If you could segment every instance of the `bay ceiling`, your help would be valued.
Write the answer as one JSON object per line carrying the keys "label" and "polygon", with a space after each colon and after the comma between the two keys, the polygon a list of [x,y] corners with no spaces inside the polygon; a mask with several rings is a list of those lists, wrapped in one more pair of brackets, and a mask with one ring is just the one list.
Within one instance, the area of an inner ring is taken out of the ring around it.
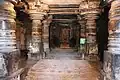
{"label": "bay ceiling", "polygon": [[[95,14],[93,13],[97,14],[99,13],[99,9],[97,8],[99,8],[99,4],[100,0],[20,0],[23,1],[28,2],[29,7],[29,11],[30,9],[33,10],[32,8],[36,9],[36,11],[40,11],[42,10],[43,12],[46,11],[48,15],[58,16],[56,17],[52,20],[59,22],[65,21],[66,22],[76,21],[77,19],[78,18],[74,19],[71,18],[73,16],[74,18],[74,15],[83,15],[91,12],[91,13]],[[40,6],[42,5],[43,7]],[[68,17],[70,18],[66,18],[67,17]]]}
{"label": "bay ceiling", "polygon": [[78,4],[82,1],[80,0],[40,0],[43,2],[47,4]]}
{"label": "bay ceiling", "polygon": [[[58,4],[60,5],[67,4],[65,5],[70,4],[81,4],[79,3],[83,0],[42,0],[40,1],[49,5],[54,4]],[[27,0],[30,1],[36,1],[34,0]]]}

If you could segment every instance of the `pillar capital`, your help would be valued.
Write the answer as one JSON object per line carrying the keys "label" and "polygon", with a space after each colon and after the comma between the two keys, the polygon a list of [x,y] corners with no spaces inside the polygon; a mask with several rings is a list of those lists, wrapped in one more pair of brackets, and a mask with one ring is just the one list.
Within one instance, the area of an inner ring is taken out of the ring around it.
{"label": "pillar capital", "polygon": [[120,17],[119,14],[120,16],[119,11],[120,6],[119,8],[120,1],[118,0],[116,0],[111,3],[111,8],[109,12],[109,19],[112,20],[120,20]]}
{"label": "pillar capital", "polygon": [[48,11],[49,11],[49,6],[46,4],[42,3],[38,0],[34,1],[36,2],[30,2],[28,3],[30,7],[28,11],[29,15],[30,13],[31,19],[38,19],[43,20],[44,16],[46,16]]}
{"label": "pillar capital", "polygon": [[47,13],[40,12],[36,12],[36,10],[29,10],[30,17],[33,21],[34,19],[37,20],[43,20],[45,15],[47,15]]}
{"label": "pillar capital", "polygon": [[80,13],[81,15],[94,14],[99,14],[100,12],[100,7],[99,9],[100,1],[96,1],[98,0],[94,1],[92,1],[86,2],[87,1],[82,1],[79,7]]}

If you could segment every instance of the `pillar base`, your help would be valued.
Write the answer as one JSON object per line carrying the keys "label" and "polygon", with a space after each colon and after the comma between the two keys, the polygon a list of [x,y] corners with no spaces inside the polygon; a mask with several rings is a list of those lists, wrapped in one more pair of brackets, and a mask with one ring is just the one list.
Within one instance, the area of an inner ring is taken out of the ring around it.
{"label": "pillar base", "polygon": [[88,52],[87,56],[88,54],[87,59],[90,61],[98,61],[98,49],[97,44],[87,44],[87,54]]}
{"label": "pillar base", "polygon": [[103,68],[104,72],[104,80],[120,80],[120,53],[119,55],[120,52],[116,52],[118,53],[114,52],[110,51],[111,52],[106,51],[104,55],[104,70]]}
{"label": "pillar base", "polygon": [[28,54],[28,59],[37,60],[43,59],[43,51],[44,53],[43,48],[43,42],[41,42],[37,43],[39,42],[35,43],[36,44],[32,43],[35,45],[31,45],[29,50],[30,50]]}
{"label": "pillar base", "polygon": [[[16,50],[10,51],[4,52],[6,51],[0,51],[0,64],[1,62],[0,69],[0,80],[20,80],[20,76],[22,73],[23,69],[21,67],[23,64],[23,62],[21,62],[20,56],[20,52],[17,48]],[[20,64],[22,63],[22,65]]]}

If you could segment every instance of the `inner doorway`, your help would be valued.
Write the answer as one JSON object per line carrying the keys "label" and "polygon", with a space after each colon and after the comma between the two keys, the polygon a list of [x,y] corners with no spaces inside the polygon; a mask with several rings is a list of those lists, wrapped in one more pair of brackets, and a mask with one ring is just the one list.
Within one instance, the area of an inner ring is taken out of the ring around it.
{"label": "inner doorway", "polygon": [[60,42],[61,40],[60,47],[61,48],[70,48],[69,39],[70,41],[70,30],[71,32],[70,28],[62,28],[60,36]]}
{"label": "inner doorway", "polygon": [[56,15],[58,16],[54,15],[53,16],[53,20],[50,26],[50,48],[59,48],[66,49],[73,48],[77,47],[75,48],[79,47],[79,41],[80,35],[79,37],[80,31],[80,26],[77,19],[77,15]]}

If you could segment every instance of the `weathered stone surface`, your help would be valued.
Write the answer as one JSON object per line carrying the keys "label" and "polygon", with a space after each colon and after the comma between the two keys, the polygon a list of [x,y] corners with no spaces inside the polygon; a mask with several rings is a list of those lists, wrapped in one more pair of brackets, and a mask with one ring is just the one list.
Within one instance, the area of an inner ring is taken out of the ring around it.
{"label": "weathered stone surface", "polygon": [[7,72],[7,67],[5,61],[4,56],[1,52],[0,54],[0,77],[3,77],[7,75],[8,71]]}
{"label": "weathered stone surface", "polygon": [[28,72],[28,74],[26,78],[28,78],[25,80],[98,80],[99,77],[98,66],[97,62],[89,62],[85,60],[80,60],[76,57],[74,57],[78,55],[72,50],[65,50],[61,49],[56,51],[55,50],[52,54],[51,52],[48,56],[48,59],[44,59],[37,62]]}
{"label": "weathered stone surface", "polygon": [[[3,80],[9,77],[10,76],[19,69],[20,69],[19,62],[20,64],[20,54],[19,50],[15,50],[13,51],[0,51],[0,64],[1,62],[0,67],[0,77],[3,77],[1,78],[0,79],[1,80]],[[14,77],[13,76],[13,78],[14,78]],[[9,80],[10,80],[10,79],[9,78]],[[16,78],[16,80],[17,80],[17,79]]]}
{"label": "weathered stone surface", "polygon": [[43,60],[41,61],[40,61],[30,69],[29,74],[28,72],[27,80],[98,80],[98,76],[99,74],[93,66],[88,63],[90,62],[79,60]]}
{"label": "weathered stone surface", "polygon": [[110,21],[108,22],[110,23],[109,28],[109,40],[108,49],[105,53],[104,64],[104,70],[105,74],[104,76],[104,80],[120,80],[120,20],[119,22],[120,18],[120,5],[119,7],[120,1],[118,0],[116,0],[111,3],[111,8],[109,14]]}
{"label": "weathered stone surface", "polygon": [[116,54],[111,52],[106,52],[105,55],[104,61],[105,59],[104,64],[104,69],[105,75],[104,76],[104,80],[120,80],[120,54]]}

